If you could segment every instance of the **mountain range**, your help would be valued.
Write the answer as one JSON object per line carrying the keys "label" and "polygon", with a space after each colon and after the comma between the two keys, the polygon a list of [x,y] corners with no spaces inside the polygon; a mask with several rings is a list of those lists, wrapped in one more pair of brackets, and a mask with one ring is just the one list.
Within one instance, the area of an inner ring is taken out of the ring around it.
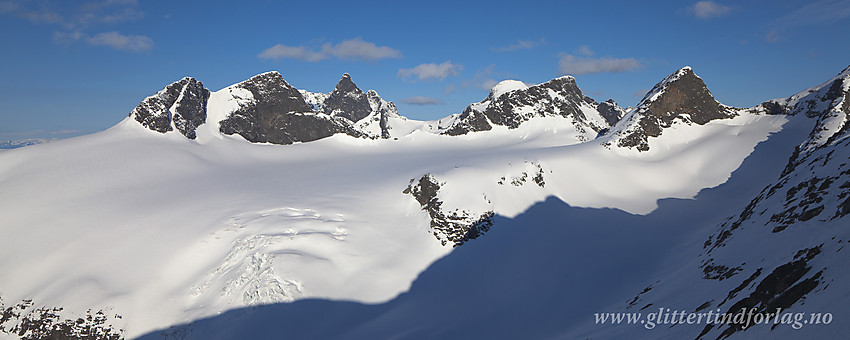
{"label": "mountain range", "polygon": [[[362,91],[346,73],[329,94],[295,89],[279,72],[267,72],[214,92],[192,77],[182,78],[143,100],[122,122],[104,132],[0,153],[0,291],[0,334],[30,339],[51,336],[154,339],[265,338],[650,338],[839,337],[850,332],[840,321],[847,298],[841,253],[850,235],[843,227],[850,209],[850,171],[847,167],[850,111],[850,66],[824,83],[786,98],[769,100],[749,109],[720,104],[692,69],[684,66],[657,83],[635,107],[622,108],[612,100],[599,102],[583,94],[571,75],[532,86],[512,79],[498,83],[484,99],[440,120],[420,121],[407,118],[374,90]],[[599,325],[593,313],[649,313],[659,308],[733,313],[741,309],[831,313],[837,321],[793,329],[787,325],[665,325],[652,329],[636,325]]]}

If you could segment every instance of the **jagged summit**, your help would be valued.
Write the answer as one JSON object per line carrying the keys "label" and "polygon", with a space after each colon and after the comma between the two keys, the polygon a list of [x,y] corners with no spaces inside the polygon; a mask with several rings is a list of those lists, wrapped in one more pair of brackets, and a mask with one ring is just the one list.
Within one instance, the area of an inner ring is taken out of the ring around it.
{"label": "jagged summit", "polygon": [[667,122],[676,116],[682,114],[687,114],[694,123],[703,124],[711,120],[728,117],[724,114],[723,105],[717,102],[701,78],[694,73],[691,67],[686,66],[672,74],[656,85],[644,98],[638,105],[638,109],[660,118]]}
{"label": "jagged summit", "polygon": [[689,66],[685,66],[668,76],[652,88],[635,108],[628,115],[628,122],[618,131],[617,146],[635,148],[640,151],[649,151],[648,137],[659,137],[663,130],[671,126],[677,119],[685,123],[694,123],[702,126],[712,120],[729,118],[734,116],[734,110],[716,101],[701,78],[697,76]]}
{"label": "jagged summit", "polygon": [[334,89],[328,96],[323,105],[324,113],[334,116],[345,118],[352,122],[357,122],[369,115],[371,112],[371,107],[365,93],[355,85],[349,74],[345,72]]}
{"label": "jagged summit", "polygon": [[165,133],[176,129],[190,140],[196,138],[195,130],[200,125],[204,123],[206,119],[207,101],[211,92],[205,88],[202,83],[191,77],[185,77],[180,80],[169,85],[152,96],[148,97],[128,114],[143,126],[154,131]]}
{"label": "jagged summit", "polygon": [[360,90],[352,80],[350,74],[344,73],[340,79],[335,87],[335,92],[349,92],[356,91]]}
{"label": "jagged summit", "polygon": [[[239,135],[251,142],[286,144],[316,140],[338,133],[367,138],[398,138],[417,130],[446,135],[464,135],[472,132],[489,131],[497,127],[515,129],[532,120],[549,119],[530,125],[572,136],[564,139],[584,142],[603,135],[612,138],[605,144],[645,151],[649,150],[649,138],[660,137],[664,130],[675,124],[703,125],[714,120],[731,118],[742,112],[753,114],[803,114],[821,119],[812,139],[823,143],[837,132],[844,131],[849,113],[848,87],[850,83],[850,66],[825,83],[784,99],[771,100],[748,110],[736,109],[719,103],[689,65],[670,74],[652,88],[634,108],[624,109],[611,99],[600,102],[583,95],[573,76],[562,76],[534,86],[517,80],[504,80],[495,85],[484,100],[469,105],[463,112],[434,122],[409,120],[401,115],[394,104],[381,98],[375,90],[365,92],[356,85],[349,73],[344,73],[330,93],[315,93],[297,89],[290,85],[278,71],[264,72],[222,90],[215,103],[207,105],[211,94],[200,82],[191,77],[185,77],[144,100],[130,113],[130,117],[148,129],[162,133],[178,131],[189,139],[195,139],[199,125],[208,124],[204,134]],[[208,106],[215,108],[213,118],[207,119]]]}
{"label": "jagged summit", "polygon": [[219,122],[220,132],[226,135],[238,134],[250,142],[266,142],[276,144],[287,144],[310,141],[328,137],[336,133],[343,133],[358,137],[364,136],[350,125],[332,117],[315,115],[305,100],[300,91],[288,84],[278,72],[268,72],[253,77],[232,87],[239,89],[248,90],[250,101],[236,94],[225,100],[238,102],[237,108],[233,111],[223,120]]}
{"label": "jagged summit", "polygon": [[600,115],[596,108],[597,102],[585,100],[573,77],[566,76],[553,79],[544,83],[530,86],[515,80],[504,81],[497,84],[486,98],[480,102],[469,105],[442,133],[448,135],[462,135],[470,132],[487,131],[492,129],[494,125],[503,126],[513,130],[533,118],[560,117],[568,120],[572,129],[576,132],[577,141],[581,142],[593,139],[601,131],[609,127],[607,120]]}

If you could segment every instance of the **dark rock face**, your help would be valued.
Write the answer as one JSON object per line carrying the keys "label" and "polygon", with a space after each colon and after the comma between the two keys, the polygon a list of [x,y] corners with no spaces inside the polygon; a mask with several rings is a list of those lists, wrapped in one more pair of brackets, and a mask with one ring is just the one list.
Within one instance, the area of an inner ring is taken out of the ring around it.
{"label": "dark rock face", "polygon": [[278,72],[270,72],[253,77],[237,86],[252,92],[254,101],[237,109],[227,118],[220,122],[220,131],[227,135],[238,134],[251,142],[266,142],[276,144],[289,144],[297,142],[306,142],[325,138],[337,133],[344,133],[356,137],[365,136],[342,119],[313,113],[298,90],[288,84]]}
{"label": "dark rock face", "polygon": [[[703,81],[689,68],[683,68],[656,85],[642,101],[637,110],[636,125],[617,144],[622,147],[634,147],[641,151],[649,151],[649,146],[646,138],[660,136],[664,128],[670,127],[674,120],[678,118],[701,125],[705,124],[712,120],[729,118],[734,115],[731,111],[718,103],[708,89]],[[651,96],[661,93],[656,99]]]}
{"label": "dark rock face", "polygon": [[489,230],[493,223],[494,211],[489,211],[479,215],[464,210],[456,209],[449,211],[442,207],[443,203],[438,197],[441,184],[430,174],[426,174],[417,181],[412,180],[404,193],[412,195],[429,214],[431,221],[430,225],[433,235],[445,246],[448,242],[452,242],[454,247],[458,247],[468,241],[479,237]]}
{"label": "dark rock face", "polygon": [[173,121],[175,126],[182,134],[190,139],[196,139],[196,128],[206,121],[206,113],[207,103],[210,95],[210,91],[204,88],[201,82],[193,81],[189,81],[184,88],[181,96],[176,102],[174,107],[175,111],[173,117]]}
{"label": "dark rock face", "polygon": [[169,85],[155,95],[147,98],[134,109],[129,115],[148,129],[163,133],[173,130],[173,126],[187,138],[192,139],[196,137],[196,128],[205,122],[207,103],[211,91],[203,87],[202,83],[192,78],[187,77]]}
{"label": "dark rock face", "polygon": [[[587,103],[573,77],[560,77],[545,83],[529,87],[522,90],[517,90],[502,94],[498,98],[494,98],[493,92],[481,103],[471,105],[465,109],[453,126],[442,133],[449,135],[461,135],[469,132],[486,131],[492,128],[490,124],[506,126],[511,129],[517,128],[521,124],[533,117],[557,116],[574,118],[577,122],[588,122],[588,118],[580,108],[583,103]],[[598,126],[594,124],[583,124],[598,132],[608,126]],[[592,99],[591,108],[597,105]],[[486,107],[481,108],[486,102]],[[581,129],[581,124],[576,127]],[[527,111],[531,111],[530,115]]]}
{"label": "dark rock face", "polygon": [[597,110],[610,126],[614,126],[625,114],[625,111],[617,105],[617,103],[613,99],[609,99],[605,101],[600,103],[595,106]]}
{"label": "dark rock face", "polygon": [[33,300],[25,300],[15,305],[5,306],[0,298],[0,334],[4,337],[11,337],[21,339],[96,339],[115,340],[124,339],[123,330],[109,324],[122,317],[116,313],[114,317],[108,316],[103,310],[94,312],[87,310],[84,317],[67,318],[71,313],[64,312],[62,307],[35,307]]}
{"label": "dark rock face", "polygon": [[785,107],[779,103],[778,103],[774,101],[768,101],[761,104],[759,105],[764,108],[766,114],[773,115],[788,114],[788,113]]}
{"label": "dark rock face", "polygon": [[646,111],[647,114],[658,118],[664,123],[669,124],[676,117],[683,114],[688,114],[692,122],[702,125],[712,120],[728,118],[729,116],[724,109],[714,98],[704,83],[691,69],[687,69],[679,79],[671,82],[662,96],[650,104]]}
{"label": "dark rock face", "polygon": [[[737,301],[729,307],[727,314],[739,313],[742,309],[747,311],[752,310],[761,313],[767,313],[774,312],[778,309],[785,310],[789,308],[808,294],[821,283],[824,271],[822,270],[808,278],[804,278],[812,268],[808,263],[816,256],[821,253],[820,246],[799,250],[793,260],[777,267],[759,282],[753,291],[746,297]],[[725,338],[738,331],[745,331],[748,325],[744,323],[733,322],[720,334],[719,338]],[[760,268],[746,281],[747,285],[761,274],[763,268]],[[713,325],[707,325],[697,339],[702,337],[712,329]],[[734,297],[737,292],[730,292],[729,297]]]}
{"label": "dark rock face", "polygon": [[458,119],[450,128],[443,132],[443,134],[454,136],[466,134],[470,132],[487,131],[491,130],[492,127],[485,115],[468,107],[458,118]]}
{"label": "dark rock face", "polygon": [[372,112],[372,108],[365,93],[356,86],[351,79],[350,75],[346,73],[342,77],[335,88],[324,102],[324,112],[329,115],[341,117],[347,119],[352,122],[357,122],[366,117]]}

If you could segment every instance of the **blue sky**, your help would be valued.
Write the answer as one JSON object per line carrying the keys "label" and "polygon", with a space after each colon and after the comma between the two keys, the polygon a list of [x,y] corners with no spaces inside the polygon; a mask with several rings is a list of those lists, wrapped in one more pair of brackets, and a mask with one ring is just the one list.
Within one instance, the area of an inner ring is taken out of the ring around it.
{"label": "blue sky", "polygon": [[321,1],[165,1],[151,0],[49,1],[0,0],[0,140],[39,137],[63,137],[100,131],[122,120],[141,100],[184,76],[193,76],[214,91],[268,70],[277,70],[295,87],[316,92],[330,92],[342,74],[348,72],[361,89],[376,89],[384,99],[396,102],[401,113],[415,119],[434,119],[462,111],[468,104],[483,99],[493,83],[508,78],[536,84],[564,74],[573,74],[584,93],[598,100],[612,98],[623,106],[635,105],[646,90],[681,66],[691,65],[719,100],[728,105],[749,107],[771,98],[784,97],[823,82],[850,64],[850,0],[790,1],[529,1],[425,1]]}

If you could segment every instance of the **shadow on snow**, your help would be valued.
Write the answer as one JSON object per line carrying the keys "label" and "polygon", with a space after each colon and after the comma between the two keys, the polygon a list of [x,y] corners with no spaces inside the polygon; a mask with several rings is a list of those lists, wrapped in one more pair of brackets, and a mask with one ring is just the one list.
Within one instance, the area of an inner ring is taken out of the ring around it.
{"label": "shadow on snow", "polygon": [[723,185],[700,191],[695,199],[666,199],[659,201],[659,208],[647,215],[632,215],[616,209],[577,208],[551,197],[512,219],[496,216],[492,230],[435,262],[419,275],[410,290],[385,303],[373,305],[352,302],[312,299],[232,310],[213,317],[149,333],[140,339],[183,338],[189,339],[282,338],[310,339],[443,338],[542,338],[555,337],[577,327],[586,327],[594,323],[593,313],[614,311],[642,290],[662,268],[665,259],[695,255],[702,249],[702,242],[724,218],[739,212],[763,187],[777,179],[794,147],[808,132],[809,125],[791,120],[783,130],[760,144]]}

